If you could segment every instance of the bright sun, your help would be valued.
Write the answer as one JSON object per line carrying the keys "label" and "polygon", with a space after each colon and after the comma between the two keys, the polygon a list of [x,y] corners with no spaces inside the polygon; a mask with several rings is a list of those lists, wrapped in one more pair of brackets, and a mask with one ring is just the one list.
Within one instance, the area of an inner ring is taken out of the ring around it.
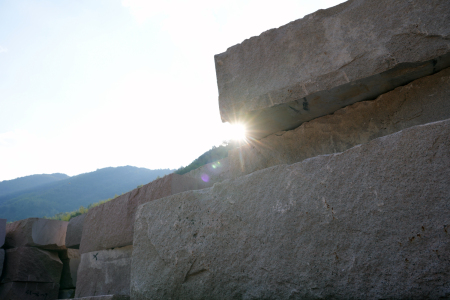
{"label": "bright sun", "polygon": [[245,140],[246,136],[246,129],[244,125],[242,124],[237,123],[235,124],[230,124],[228,131],[229,138],[234,140],[239,141]]}

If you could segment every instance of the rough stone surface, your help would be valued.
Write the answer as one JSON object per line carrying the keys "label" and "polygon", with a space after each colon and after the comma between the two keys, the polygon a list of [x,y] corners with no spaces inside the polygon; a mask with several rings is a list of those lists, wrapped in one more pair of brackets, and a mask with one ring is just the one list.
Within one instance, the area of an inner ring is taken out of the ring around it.
{"label": "rough stone surface", "polygon": [[6,250],[6,257],[1,283],[14,282],[12,281],[33,282],[50,282],[59,284],[63,267],[63,265],[56,252],[47,251],[32,247],[20,247]]}
{"label": "rough stone surface", "polygon": [[77,284],[75,297],[82,297],[102,295],[130,295],[130,278],[131,258],[133,246],[125,246],[127,247],[117,248],[110,250],[104,250],[81,254],[81,262],[79,266]]}
{"label": "rough stone surface", "polygon": [[0,278],[1,278],[3,270],[4,261],[5,255],[5,251],[4,249],[0,249]]}
{"label": "rough stone surface", "polygon": [[83,226],[84,220],[86,214],[82,214],[82,215],[76,217],[70,220],[67,229],[66,237],[65,242],[67,248],[78,249],[80,245]]}
{"label": "rough stone surface", "polygon": [[219,93],[219,104],[222,120],[230,122],[240,121],[247,123],[250,137],[260,138],[279,131],[292,129],[309,120],[332,113],[338,109],[358,101],[369,100],[418,78],[431,74],[450,66],[450,0],[411,0],[407,1],[393,0],[350,0],[335,7],[313,13],[279,28],[270,30],[230,48],[224,53],[215,56],[216,71]]}
{"label": "rough stone surface", "polygon": [[450,118],[450,67],[438,73],[416,80],[405,86],[399,87],[392,91],[382,95],[375,100],[359,102],[341,109],[332,114],[309,121],[294,130],[276,133],[258,141],[250,141],[248,145],[229,151],[228,161],[230,178],[236,178],[269,167],[282,164],[291,164],[314,156],[341,152],[359,144],[365,143],[373,139],[393,133],[409,127]]}
{"label": "rough stone surface", "polygon": [[73,299],[75,295],[75,289],[62,289],[64,290],[59,290],[58,299]]}
{"label": "rough stone surface", "polygon": [[132,300],[149,299],[434,299],[450,297],[450,230],[449,225],[450,205],[450,120],[413,127],[360,145],[338,154],[319,156],[290,165],[282,165],[255,172],[249,175],[215,184],[212,188],[186,192],[148,203],[139,207],[136,218],[131,280],[131,296]]}
{"label": "rough stone surface", "polygon": [[80,257],[79,250],[75,249],[69,249],[59,252],[59,256],[63,264],[63,266],[60,283],[60,289],[73,289],[76,287],[77,277],[77,273],[81,258]]}
{"label": "rough stone surface", "polygon": [[6,219],[0,219],[0,248],[3,247],[5,241],[6,231]]}
{"label": "rough stone surface", "polygon": [[58,298],[59,285],[56,283],[46,283],[24,282],[11,282],[0,285],[0,299],[5,300],[53,300]]}
{"label": "rough stone surface", "polygon": [[83,231],[80,246],[80,253],[85,253],[100,250],[121,247],[133,244],[133,232],[136,208],[140,205],[147,202],[174,194],[189,190],[197,189],[202,187],[198,180],[190,177],[174,174],[170,174],[141,187],[120,196],[106,203],[89,210],[84,220]]}
{"label": "rough stone surface", "polygon": [[38,218],[30,218],[18,221],[6,225],[6,236],[5,247],[10,248],[21,247],[25,246],[30,247],[37,247],[50,250],[56,250],[65,249],[65,239],[68,222]]}
{"label": "rough stone surface", "polygon": [[129,296],[123,295],[104,295],[102,296],[95,296],[85,297],[73,299],[74,300],[129,300],[130,298]]}

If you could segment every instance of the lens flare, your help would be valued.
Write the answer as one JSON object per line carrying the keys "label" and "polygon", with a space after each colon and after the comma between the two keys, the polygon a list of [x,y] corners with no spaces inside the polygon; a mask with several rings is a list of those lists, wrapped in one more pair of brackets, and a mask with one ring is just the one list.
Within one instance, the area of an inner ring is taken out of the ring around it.
{"label": "lens flare", "polygon": [[229,132],[231,139],[238,141],[245,140],[246,138],[246,129],[244,125],[243,124],[235,123],[236,124],[231,124],[229,128]]}

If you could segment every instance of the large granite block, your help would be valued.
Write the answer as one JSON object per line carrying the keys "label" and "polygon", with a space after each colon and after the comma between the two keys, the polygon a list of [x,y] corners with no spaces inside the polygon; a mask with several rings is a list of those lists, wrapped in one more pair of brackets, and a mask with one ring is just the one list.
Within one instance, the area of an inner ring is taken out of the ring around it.
{"label": "large granite block", "polygon": [[136,218],[131,274],[131,298],[135,300],[146,299],[438,299],[450,296],[450,240],[449,227],[450,205],[450,119],[413,127],[360,145],[341,153],[314,157],[295,164],[275,166],[232,180],[216,183],[212,188],[178,194],[140,206]]}
{"label": "large granite block", "polygon": [[93,296],[78,298],[72,300],[130,300],[130,297],[125,295],[105,295],[101,296]]}
{"label": "large granite block", "polygon": [[249,136],[259,139],[275,132],[292,129],[309,120],[329,114],[343,107],[362,100],[369,100],[418,78],[429,75],[450,66],[450,2],[446,0],[382,0],[378,1],[364,0],[350,0],[337,6],[316,12],[276,29],[269,30],[256,37],[248,39],[215,56],[215,61],[219,95],[219,104],[222,120],[229,122],[243,122],[247,124]]}
{"label": "large granite block", "polygon": [[110,250],[103,250],[86,253],[81,254],[81,262],[79,266],[77,284],[75,298],[83,297],[105,295],[130,295],[130,278],[131,258],[133,246],[125,246],[127,247],[117,248]]}
{"label": "large granite block", "polygon": [[5,251],[4,249],[0,249],[0,278],[1,278],[3,270],[5,255]]}
{"label": "large granite block", "polygon": [[5,241],[6,231],[6,219],[0,219],[0,248],[3,247]]}
{"label": "large granite block", "polygon": [[6,229],[6,239],[5,248],[24,247],[24,246],[31,247],[37,247],[49,250],[58,250],[65,249],[65,239],[68,222],[38,218],[30,218],[7,224]]}
{"label": "large granite block", "polygon": [[85,218],[80,246],[80,253],[85,253],[104,249],[108,249],[125,246],[133,244],[133,232],[136,208],[140,205],[147,202],[174,194],[184,191],[202,188],[202,184],[197,179],[185,176],[181,176],[176,174],[170,174],[141,187],[120,196],[102,205],[90,209]]}
{"label": "large granite block", "polygon": [[282,164],[291,164],[314,156],[341,152],[355,146],[409,127],[450,118],[450,67],[438,73],[419,79],[380,96],[376,100],[359,102],[341,109],[330,115],[324,116],[305,123],[293,130],[285,132],[279,132],[258,141],[249,140],[249,144],[229,151],[228,161],[230,177],[235,178],[269,167]]}
{"label": "large granite block", "polygon": [[5,300],[54,300],[58,298],[59,285],[56,283],[47,283],[25,282],[8,282],[10,283],[0,284],[0,299]]}
{"label": "large granite block", "polygon": [[75,249],[68,249],[63,251],[59,252],[59,256],[63,264],[63,266],[60,283],[60,288],[70,290],[68,289],[73,289],[76,287],[77,277],[77,273],[81,258],[80,257],[79,250]]}
{"label": "large granite block", "polygon": [[68,224],[65,242],[67,248],[78,249],[80,245],[82,232],[84,221],[86,214],[81,215],[71,219]]}
{"label": "large granite block", "polygon": [[60,284],[61,274],[63,268],[63,264],[59,258],[56,252],[47,251],[32,247],[20,247],[6,250],[6,258],[2,277],[0,283],[4,283],[17,281],[28,282],[52,282]]}

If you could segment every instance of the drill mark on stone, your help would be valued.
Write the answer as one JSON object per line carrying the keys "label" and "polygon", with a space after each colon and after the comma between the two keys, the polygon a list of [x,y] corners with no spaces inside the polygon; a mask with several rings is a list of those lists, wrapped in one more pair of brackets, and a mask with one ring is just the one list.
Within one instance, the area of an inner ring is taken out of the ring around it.
{"label": "drill mark on stone", "polygon": [[288,107],[290,108],[296,112],[297,113],[301,112],[300,111],[291,106]]}
{"label": "drill mark on stone", "polygon": [[97,253],[93,255],[93,259],[94,257],[96,261],[97,259],[97,257],[99,253]]}

